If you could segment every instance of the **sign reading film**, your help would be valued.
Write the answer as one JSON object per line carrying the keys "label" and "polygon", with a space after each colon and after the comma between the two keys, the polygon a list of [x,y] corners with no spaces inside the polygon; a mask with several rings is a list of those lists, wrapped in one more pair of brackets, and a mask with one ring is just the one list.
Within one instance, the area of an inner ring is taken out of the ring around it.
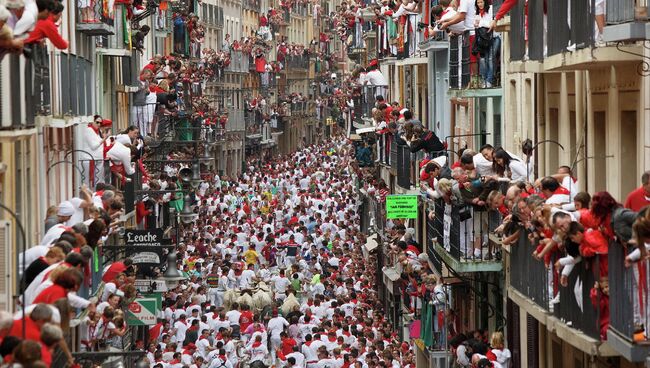
{"label": "sign reading film", "polygon": [[163,229],[152,229],[150,230],[126,230],[124,234],[124,240],[127,256],[133,259],[134,264],[143,265],[160,265],[163,252],[163,246],[171,245],[171,239],[163,239]]}
{"label": "sign reading film", "polygon": [[388,195],[386,198],[386,219],[417,219],[418,213],[418,195]]}

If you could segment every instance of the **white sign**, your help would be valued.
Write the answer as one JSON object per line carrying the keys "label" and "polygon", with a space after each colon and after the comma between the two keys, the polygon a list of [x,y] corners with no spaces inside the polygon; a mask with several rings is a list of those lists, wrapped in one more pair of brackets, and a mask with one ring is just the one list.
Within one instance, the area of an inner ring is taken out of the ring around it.
{"label": "white sign", "polygon": [[151,292],[152,283],[153,287],[154,292],[164,292],[168,291],[165,280],[142,279],[136,279],[134,285],[139,292],[143,293],[147,293]]}
{"label": "white sign", "polygon": [[445,204],[443,220],[443,244],[446,251],[450,253],[450,240],[452,221],[452,206],[449,204]]}
{"label": "white sign", "polygon": [[142,252],[131,255],[131,259],[132,259],[134,264],[144,264],[142,263],[161,264],[160,257],[157,253],[153,252]]}

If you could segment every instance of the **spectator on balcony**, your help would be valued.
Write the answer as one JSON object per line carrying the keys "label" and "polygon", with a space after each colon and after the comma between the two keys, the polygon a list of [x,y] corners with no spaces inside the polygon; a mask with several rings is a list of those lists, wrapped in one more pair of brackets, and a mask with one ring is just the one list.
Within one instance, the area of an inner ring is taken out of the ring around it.
{"label": "spectator on balcony", "polygon": [[93,187],[98,183],[102,183],[105,181],[104,176],[104,148],[109,137],[109,135],[107,131],[112,124],[111,120],[105,119],[98,115],[95,115],[92,122],[85,127],[82,134],[84,143],[83,149],[91,155],[91,157],[82,157],[82,162],[85,170],[88,174],[88,186]]}
{"label": "spectator on balcony", "polygon": [[570,192],[566,188],[562,187],[556,179],[550,176],[541,179],[540,184],[541,192],[545,199],[545,203],[551,205],[560,206],[571,202],[570,196]]}
{"label": "spectator on balcony", "polygon": [[495,69],[498,65],[496,61],[499,55],[500,45],[500,40],[499,36],[493,34],[493,32],[490,28],[492,20],[492,8],[487,0],[476,0],[475,7],[476,7],[475,30],[476,36],[473,51],[474,54],[478,53],[480,55],[479,64],[479,70],[483,80],[483,88],[491,88],[495,82],[494,77],[495,73]]}
{"label": "spectator on balcony", "polygon": [[493,169],[499,178],[505,178],[510,179],[511,182],[524,182],[528,181],[528,176],[526,166],[524,162],[518,158],[512,156],[502,148],[499,148],[493,152]]}
{"label": "spectator on balcony", "polygon": [[440,140],[435,133],[420,125],[421,126],[414,126],[412,136],[408,139],[406,141],[409,146],[412,153],[424,150],[430,158],[439,156],[445,152],[445,145]]}
{"label": "spectator on balcony", "polygon": [[637,212],[646,206],[650,205],[650,171],[645,171],[641,177],[641,186],[628,194],[625,203],[625,207]]}
{"label": "spectator on balcony", "polygon": [[374,96],[382,96],[385,94],[384,91],[385,88],[380,87],[387,87],[388,83],[385,77],[381,71],[378,63],[377,59],[373,59],[369,64],[366,69],[366,73],[364,81],[366,85],[376,86],[381,88],[375,88]]}
{"label": "spectator on balcony", "polygon": [[148,25],[144,25],[140,27],[140,28],[136,33],[132,35],[132,42],[133,48],[135,48],[142,55],[143,55],[144,47],[144,41],[145,37],[149,34],[150,28]]}
{"label": "spectator on balcony", "polygon": [[61,2],[54,2],[51,7],[48,18],[40,19],[40,15],[33,30],[25,41],[25,44],[30,44],[37,43],[46,38],[50,40],[56,48],[63,50],[68,48],[68,42],[64,40],[58,32],[58,28],[55,23],[60,17],[64,7]]}
{"label": "spectator on balcony", "polygon": [[23,44],[23,40],[15,39],[12,30],[7,23],[8,19],[12,16],[11,12],[4,6],[0,4],[0,61],[7,51],[13,52],[17,52],[22,50]]}
{"label": "spectator on balcony", "polygon": [[25,4],[23,0],[5,0],[4,5],[10,14],[6,21],[6,24],[13,33],[16,23],[21,19],[24,14],[25,10]]}
{"label": "spectator on balcony", "polygon": [[54,0],[28,0],[25,4],[25,9],[22,16],[15,24],[14,29],[14,37],[24,38],[26,36],[33,30],[38,20],[45,20],[50,14],[50,10],[54,8]]}

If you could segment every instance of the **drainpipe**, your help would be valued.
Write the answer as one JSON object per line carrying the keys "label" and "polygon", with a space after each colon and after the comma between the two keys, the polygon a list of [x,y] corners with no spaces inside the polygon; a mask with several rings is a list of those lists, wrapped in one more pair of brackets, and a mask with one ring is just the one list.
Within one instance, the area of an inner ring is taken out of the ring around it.
{"label": "drainpipe", "polygon": [[[643,151],[640,168],[642,168],[641,173],[650,170],[650,128],[645,124],[641,124],[643,130],[642,135],[644,137],[643,146]],[[650,76],[646,75],[642,77],[642,89],[643,119],[646,122],[650,121]],[[650,49],[644,46],[644,60],[650,60]],[[647,359],[646,367],[650,368],[650,358]]]}

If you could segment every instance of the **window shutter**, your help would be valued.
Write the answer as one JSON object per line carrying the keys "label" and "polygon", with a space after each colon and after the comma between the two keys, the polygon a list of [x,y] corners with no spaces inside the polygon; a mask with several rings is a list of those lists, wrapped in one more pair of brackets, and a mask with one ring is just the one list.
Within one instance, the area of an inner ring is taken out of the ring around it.
{"label": "window shutter", "polygon": [[506,307],[507,311],[507,315],[511,316],[510,321],[506,326],[507,330],[507,337],[508,347],[511,351],[512,355],[512,368],[521,368],[520,344],[521,346],[520,337],[519,308],[511,299],[508,299]]}
{"label": "window shutter", "polygon": [[527,363],[529,368],[537,368],[539,365],[539,323],[534,317],[527,313]]}
{"label": "window shutter", "polygon": [[11,280],[15,278],[12,275],[13,256],[16,252],[12,249],[11,234],[11,223],[8,221],[0,221],[0,276],[4,277],[4,280],[0,284],[0,310],[13,311],[12,294],[12,289]]}

